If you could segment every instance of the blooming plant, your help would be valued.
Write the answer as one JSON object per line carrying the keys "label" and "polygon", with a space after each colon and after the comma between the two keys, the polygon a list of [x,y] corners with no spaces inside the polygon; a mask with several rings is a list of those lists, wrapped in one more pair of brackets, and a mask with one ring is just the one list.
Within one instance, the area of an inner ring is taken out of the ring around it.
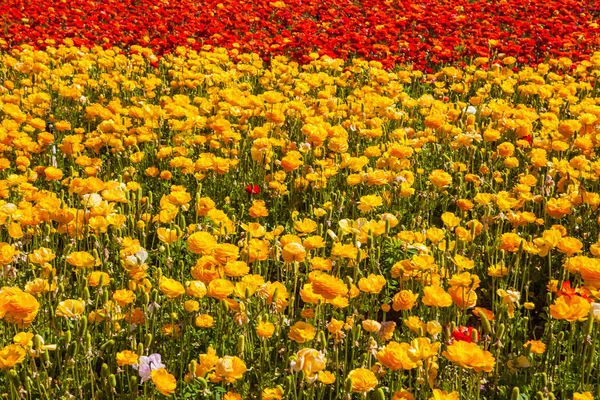
{"label": "blooming plant", "polygon": [[585,1],[378,1],[140,1],[65,2],[7,0],[0,5],[0,236],[0,384],[8,398],[40,398],[375,399],[589,399],[600,396],[600,217],[600,93],[599,10]]}

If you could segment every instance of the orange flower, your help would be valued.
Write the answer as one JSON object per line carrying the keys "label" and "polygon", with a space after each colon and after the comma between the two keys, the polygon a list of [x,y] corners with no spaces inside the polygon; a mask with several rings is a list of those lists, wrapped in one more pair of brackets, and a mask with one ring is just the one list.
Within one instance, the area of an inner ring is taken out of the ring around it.
{"label": "orange flower", "polygon": [[188,250],[195,254],[199,254],[208,253],[215,247],[217,243],[213,235],[207,232],[196,232],[188,237],[187,242],[187,246]]}
{"label": "orange flower", "polygon": [[264,321],[260,320],[262,321],[259,321],[256,328],[256,332],[258,336],[265,338],[270,338],[274,334],[275,328],[274,324],[270,322]]}
{"label": "orange flower", "polygon": [[312,325],[301,321],[298,321],[291,327],[288,336],[289,339],[293,340],[298,343],[304,343],[313,340],[316,334],[315,329]]}
{"label": "orange flower", "polygon": [[39,303],[33,295],[23,292],[19,288],[5,287],[0,290],[0,319],[4,318],[5,321],[9,323],[13,323],[21,327],[28,327],[36,317],[39,309]]}
{"label": "orange flower", "polygon": [[452,305],[452,299],[451,295],[447,293],[444,289],[439,286],[428,286],[424,288],[424,296],[422,301],[424,305],[435,307],[448,307]]}
{"label": "orange flower", "polygon": [[247,370],[246,364],[239,358],[235,356],[225,356],[218,360],[215,366],[215,375],[210,377],[213,382],[224,381],[228,383],[232,383],[237,380],[242,379],[243,375]]}
{"label": "orange flower", "polygon": [[63,171],[61,169],[53,167],[48,167],[44,169],[44,173],[47,180],[58,180],[62,179],[63,175]]}
{"label": "orange flower", "polygon": [[461,341],[456,341],[447,347],[447,350],[442,353],[442,355],[452,362],[462,367],[469,369],[473,369],[478,372],[484,371],[487,372],[491,372],[495,365],[495,360],[493,356],[490,352],[480,349],[476,343],[459,340]]}
{"label": "orange flower", "polygon": [[207,289],[207,297],[215,298],[219,300],[223,300],[229,296],[233,292],[235,288],[232,282],[228,280],[224,279],[215,279],[210,282]]}
{"label": "orange flower", "polygon": [[531,345],[530,350],[530,352],[536,354],[542,354],[544,353],[546,349],[546,345],[542,342],[538,340],[530,340],[525,343],[524,343],[523,347],[526,348]]}
{"label": "orange flower", "polygon": [[433,185],[441,189],[446,187],[450,185],[452,182],[452,176],[446,172],[438,169],[431,172],[428,177],[430,181],[431,181]]}
{"label": "orange flower", "polygon": [[346,296],[348,292],[348,287],[341,279],[327,274],[316,271],[309,274],[309,279],[312,285],[312,289],[315,294],[319,295],[328,300],[332,300],[339,296]]}
{"label": "orange flower", "polygon": [[175,299],[184,294],[185,290],[184,286],[179,282],[173,279],[163,277],[160,282],[159,287],[160,291],[164,294],[170,299]]}
{"label": "orange flower", "polygon": [[306,250],[302,244],[293,242],[286,244],[283,248],[282,253],[282,257],[285,262],[301,262],[305,259],[306,255]]}
{"label": "orange flower", "polygon": [[521,245],[524,241],[518,234],[514,233],[504,233],[500,239],[501,244],[500,245],[499,250],[505,250],[511,252],[515,252],[519,251]]}
{"label": "orange flower", "polygon": [[414,293],[409,290],[402,290],[394,295],[392,302],[392,308],[396,311],[405,310],[409,310],[413,308],[417,299],[419,295]]}
{"label": "orange flower", "polygon": [[413,361],[409,355],[409,351],[412,347],[407,343],[399,343],[391,341],[376,354],[377,360],[387,367],[394,371],[401,370],[399,369],[409,370],[417,367],[417,364]]}
{"label": "orange flower", "polygon": [[78,268],[92,268],[96,266],[100,265],[100,260],[96,259],[93,255],[85,251],[80,251],[78,252],[74,252],[68,255],[66,258],[67,263]]}
{"label": "orange flower", "polygon": [[59,316],[69,318],[74,318],[78,319],[82,315],[85,310],[85,302],[82,300],[67,299],[69,300],[61,301],[56,309],[56,316]]}
{"label": "orange flower", "polygon": [[152,370],[151,374],[151,378],[155,385],[158,391],[165,396],[169,396],[174,393],[177,385],[175,377],[169,373],[167,371],[164,367],[156,370]]}
{"label": "orange flower", "polygon": [[280,386],[275,388],[265,388],[262,393],[261,398],[263,400],[282,400],[283,396],[283,390]]}
{"label": "orange flower", "polygon": [[0,369],[6,369],[11,368],[20,363],[25,359],[27,352],[21,345],[15,344],[11,344],[0,350]]}
{"label": "orange flower", "polygon": [[198,316],[197,316],[194,321],[196,326],[200,328],[211,328],[214,324],[214,318],[208,314],[203,314]]}
{"label": "orange flower", "polygon": [[554,304],[550,305],[550,313],[553,319],[565,319],[571,322],[576,321],[583,321],[587,320],[591,306],[587,300],[577,295],[572,296],[561,296],[557,298]]}
{"label": "orange flower", "polygon": [[385,277],[381,275],[370,274],[367,278],[361,278],[358,283],[358,286],[361,291],[368,293],[377,294],[381,292],[386,283]]}
{"label": "orange flower", "polygon": [[252,205],[248,211],[250,216],[254,218],[266,217],[270,214],[265,206],[265,202],[261,200],[254,200],[252,204]]}
{"label": "orange flower", "polygon": [[125,350],[125,351],[118,352],[116,356],[117,364],[120,366],[129,365],[133,365],[138,363],[139,358],[138,354],[129,350]]}
{"label": "orange flower", "polygon": [[375,375],[371,370],[363,368],[353,369],[348,375],[348,378],[351,382],[351,391],[365,394],[371,391],[378,385],[378,381]]}

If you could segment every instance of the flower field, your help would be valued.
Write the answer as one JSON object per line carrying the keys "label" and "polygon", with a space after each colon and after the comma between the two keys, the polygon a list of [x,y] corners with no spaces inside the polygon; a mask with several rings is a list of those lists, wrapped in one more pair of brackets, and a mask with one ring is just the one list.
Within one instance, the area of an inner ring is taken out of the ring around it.
{"label": "flower field", "polygon": [[132,0],[124,1],[6,1],[0,7],[4,30],[0,34],[0,381],[2,398],[15,399],[302,399],[445,400],[468,399],[600,399],[600,160],[596,151],[600,144],[600,8],[588,1],[330,1],[237,2]]}

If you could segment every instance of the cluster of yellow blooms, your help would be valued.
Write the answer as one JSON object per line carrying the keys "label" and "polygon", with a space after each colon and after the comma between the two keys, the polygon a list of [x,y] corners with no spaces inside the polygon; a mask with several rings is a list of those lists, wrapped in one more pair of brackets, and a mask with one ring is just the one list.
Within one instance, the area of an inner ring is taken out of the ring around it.
{"label": "cluster of yellow blooms", "polygon": [[[600,144],[600,53],[574,66],[567,58],[516,70],[498,60],[477,59],[465,68],[447,67],[432,75],[410,70],[385,71],[378,62],[336,60],[315,55],[307,66],[276,56],[267,68],[257,55],[206,47],[201,53],[181,48],[152,67],[156,57],[150,50],[134,45],[133,52],[60,46],[37,52],[27,47],[0,54],[0,279],[0,332],[14,343],[0,342],[0,366],[13,392],[93,395],[102,390],[149,395],[148,379],[162,395],[220,393],[221,399],[308,399],[370,393],[396,400],[473,398],[480,390],[518,393],[520,378],[529,368],[541,377],[531,384],[532,394],[557,392],[580,399],[592,397],[600,359],[600,217],[600,160],[595,150]],[[566,345],[553,343],[567,330]]]}

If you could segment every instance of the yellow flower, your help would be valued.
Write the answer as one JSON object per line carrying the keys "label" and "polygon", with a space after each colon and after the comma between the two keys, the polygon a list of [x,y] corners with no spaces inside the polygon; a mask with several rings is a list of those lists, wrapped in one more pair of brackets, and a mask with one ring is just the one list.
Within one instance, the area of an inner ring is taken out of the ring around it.
{"label": "yellow flower", "polygon": [[215,366],[215,374],[213,378],[211,375],[211,380],[214,382],[224,381],[228,383],[232,383],[237,380],[242,379],[243,375],[247,370],[246,364],[239,358],[235,356],[225,356],[218,360]]}
{"label": "yellow flower", "polygon": [[304,377],[311,383],[316,381],[318,377],[317,374],[325,368],[327,360],[322,352],[309,348],[300,349],[295,356],[290,362],[290,367],[292,371],[297,372],[304,371]]}
{"label": "yellow flower", "polygon": [[385,277],[381,275],[370,274],[367,278],[361,278],[358,283],[358,286],[361,291],[368,293],[377,294],[381,292],[386,283]]}
{"label": "yellow flower", "polygon": [[550,313],[553,319],[565,319],[571,322],[576,321],[586,321],[591,307],[587,300],[582,297],[575,295],[572,296],[561,296],[557,298],[554,304],[550,305]]}
{"label": "yellow flower", "polygon": [[197,316],[195,319],[195,325],[200,328],[211,328],[214,324],[214,318],[208,314],[204,314]]}
{"label": "yellow flower", "polygon": [[160,241],[169,244],[171,244],[177,241],[181,237],[181,233],[174,229],[158,228],[156,231],[158,237]]}
{"label": "yellow flower", "polygon": [[377,353],[376,357],[380,363],[394,371],[402,369],[409,370],[417,367],[417,365],[409,355],[409,351],[412,347],[407,343],[399,343],[391,341]]}
{"label": "yellow flower", "polygon": [[48,167],[44,169],[44,173],[47,180],[59,180],[63,178],[63,172],[61,169],[53,167]]}
{"label": "yellow flower", "polygon": [[38,265],[42,265],[51,261],[56,257],[52,249],[41,247],[29,254],[29,260],[33,263]]}
{"label": "yellow flower", "polygon": [[213,279],[209,284],[207,290],[207,296],[213,298],[220,300],[223,300],[229,296],[233,292],[235,288],[232,282],[228,280],[224,279]]}
{"label": "yellow flower", "polygon": [[433,397],[430,397],[429,400],[460,400],[459,393],[455,391],[448,393],[447,391],[443,391],[439,389],[434,389],[433,392]]}
{"label": "yellow flower", "polygon": [[0,369],[6,369],[11,368],[20,363],[24,360],[27,352],[23,346],[16,344],[12,344],[7,346],[0,350]]}
{"label": "yellow flower", "polygon": [[164,294],[170,299],[175,299],[184,294],[185,290],[184,286],[179,282],[173,279],[163,277],[160,282],[159,287],[160,291]]}
{"label": "yellow flower", "polygon": [[298,321],[291,327],[288,336],[289,339],[293,340],[298,343],[305,343],[309,341],[313,340],[316,334],[315,329],[312,325],[301,321]]}
{"label": "yellow flower", "polygon": [[283,390],[280,386],[275,388],[265,388],[262,393],[261,395],[261,399],[264,400],[282,400],[283,398]]}
{"label": "yellow flower", "polygon": [[125,306],[131,303],[135,300],[135,295],[133,291],[126,289],[121,289],[114,292],[113,296],[113,300],[118,304],[121,306]]}
{"label": "yellow flower", "polygon": [[165,396],[169,396],[175,392],[177,384],[174,376],[167,372],[166,368],[161,368],[156,370],[152,370],[151,374],[151,378],[155,385],[158,391]]}
{"label": "yellow flower", "polygon": [[100,260],[96,259],[94,256],[89,253],[84,251],[74,252],[68,255],[66,258],[67,263],[78,268],[91,268],[100,265]]}
{"label": "yellow flower", "polygon": [[139,358],[138,354],[132,351],[128,350],[125,350],[118,353],[117,353],[116,357],[117,363],[120,366],[129,365],[133,365],[138,363]]}
{"label": "yellow flower", "polygon": [[402,290],[394,295],[392,299],[392,308],[396,311],[405,310],[409,310],[413,308],[417,299],[419,295],[414,293],[409,290]]}
{"label": "yellow flower", "polygon": [[189,236],[187,240],[187,247],[192,253],[197,254],[201,254],[208,253],[215,247],[217,243],[213,235],[208,232],[204,232],[196,232]]}
{"label": "yellow flower", "polygon": [[92,287],[103,286],[107,286],[110,282],[110,277],[107,273],[100,271],[92,271],[88,276],[88,285]]}
{"label": "yellow flower", "polygon": [[266,217],[270,214],[265,206],[265,202],[261,200],[254,200],[252,204],[252,205],[248,211],[250,216],[254,218]]}
{"label": "yellow flower", "polygon": [[259,321],[256,328],[256,332],[258,336],[265,338],[269,338],[274,334],[275,328],[274,324],[270,322],[262,321],[263,320]]}
{"label": "yellow flower", "polygon": [[334,374],[328,371],[320,371],[318,374],[318,378],[319,382],[320,382],[327,385],[332,384],[334,383],[336,378]]}
{"label": "yellow flower", "polygon": [[286,244],[283,248],[282,253],[282,257],[285,262],[301,262],[305,259],[306,255],[306,250],[302,244],[293,242]]}
{"label": "yellow flower", "polygon": [[68,318],[78,318],[82,315],[85,310],[85,302],[82,300],[67,299],[69,300],[61,301],[56,309],[56,316],[60,316]]}
{"label": "yellow flower", "polygon": [[575,392],[573,396],[573,400],[594,400],[594,398],[591,392],[585,392],[581,393],[579,392]]}
{"label": "yellow flower", "polygon": [[375,375],[371,370],[363,368],[357,368],[349,372],[348,377],[351,381],[351,391],[365,394],[371,391],[378,385],[378,381]]}
{"label": "yellow flower", "polygon": [[20,332],[13,337],[13,342],[20,345],[24,347],[31,347],[33,346],[33,342],[32,340],[34,336],[34,334],[30,332]]}
{"label": "yellow flower", "polygon": [[451,295],[447,293],[444,289],[439,286],[428,286],[424,288],[424,296],[422,300],[423,304],[434,307],[448,307],[452,305],[452,299]]}
{"label": "yellow flower", "polygon": [[462,367],[469,369],[473,369],[478,372],[484,371],[487,372],[491,372],[495,365],[495,360],[493,356],[490,352],[480,349],[476,343],[464,341],[456,341],[447,347],[447,350],[442,353],[442,355],[452,362]]}
{"label": "yellow flower", "polygon": [[531,345],[530,350],[530,352],[536,354],[542,354],[544,353],[546,349],[546,345],[542,342],[538,340],[530,340],[525,343],[524,343],[523,347],[526,348]]}
{"label": "yellow flower", "polygon": [[382,205],[383,203],[382,197],[377,195],[367,195],[361,197],[359,206],[357,207],[361,212],[365,213],[369,212]]}
{"label": "yellow flower", "polygon": [[446,172],[442,170],[437,169],[433,171],[432,171],[428,177],[430,181],[431,181],[433,185],[441,189],[446,187],[450,185],[452,182],[452,176]]}

